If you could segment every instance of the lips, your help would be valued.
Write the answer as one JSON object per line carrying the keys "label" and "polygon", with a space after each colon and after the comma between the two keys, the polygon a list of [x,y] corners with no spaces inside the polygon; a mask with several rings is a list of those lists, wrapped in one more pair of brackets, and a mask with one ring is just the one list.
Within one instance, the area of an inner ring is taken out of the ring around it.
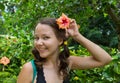
{"label": "lips", "polygon": [[45,52],[47,49],[46,48],[42,48],[42,50],[40,47],[39,52],[41,53]]}
{"label": "lips", "polygon": [[40,51],[39,49],[40,53],[45,51],[45,49],[40,49]]}

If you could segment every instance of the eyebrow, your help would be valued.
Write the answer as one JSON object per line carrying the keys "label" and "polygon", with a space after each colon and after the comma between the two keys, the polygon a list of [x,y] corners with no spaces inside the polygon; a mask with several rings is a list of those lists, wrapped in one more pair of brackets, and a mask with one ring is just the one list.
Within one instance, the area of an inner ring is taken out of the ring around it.
{"label": "eyebrow", "polygon": [[[42,34],[42,36],[51,36],[48,34]],[[38,34],[34,34],[34,36],[38,36]]]}

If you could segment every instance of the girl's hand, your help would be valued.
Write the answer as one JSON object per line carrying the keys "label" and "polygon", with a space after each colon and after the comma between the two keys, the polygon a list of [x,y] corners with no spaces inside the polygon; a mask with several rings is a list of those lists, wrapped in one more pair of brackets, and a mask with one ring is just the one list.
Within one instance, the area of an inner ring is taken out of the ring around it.
{"label": "girl's hand", "polygon": [[66,37],[69,37],[70,36],[74,38],[75,37],[79,34],[78,27],[77,23],[76,23],[75,19],[71,19],[71,21],[69,26],[70,27],[66,29]]}

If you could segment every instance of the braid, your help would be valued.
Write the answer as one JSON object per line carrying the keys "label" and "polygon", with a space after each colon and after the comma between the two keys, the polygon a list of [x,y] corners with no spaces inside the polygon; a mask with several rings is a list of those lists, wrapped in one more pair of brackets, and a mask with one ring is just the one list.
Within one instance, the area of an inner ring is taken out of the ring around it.
{"label": "braid", "polygon": [[62,47],[63,45],[63,51],[60,52],[59,57],[60,62],[59,69],[59,74],[61,74],[61,71],[64,79],[68,76],[68,66],[69,62],[67,58],[68,58],[70,53],[69,54],[69,50],[66,44],[63,43]]}

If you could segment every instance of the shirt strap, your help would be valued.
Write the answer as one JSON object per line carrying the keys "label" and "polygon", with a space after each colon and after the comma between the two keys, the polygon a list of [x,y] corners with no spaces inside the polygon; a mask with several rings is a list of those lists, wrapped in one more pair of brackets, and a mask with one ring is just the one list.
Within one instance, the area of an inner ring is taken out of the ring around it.
{"label": "shirt strap", "polygon": [[36,66],[33,59],[32,61],[31,59],[31,62],[33,70],[33,76],[32,83],[34,83],[35,77],[37,74]]}

